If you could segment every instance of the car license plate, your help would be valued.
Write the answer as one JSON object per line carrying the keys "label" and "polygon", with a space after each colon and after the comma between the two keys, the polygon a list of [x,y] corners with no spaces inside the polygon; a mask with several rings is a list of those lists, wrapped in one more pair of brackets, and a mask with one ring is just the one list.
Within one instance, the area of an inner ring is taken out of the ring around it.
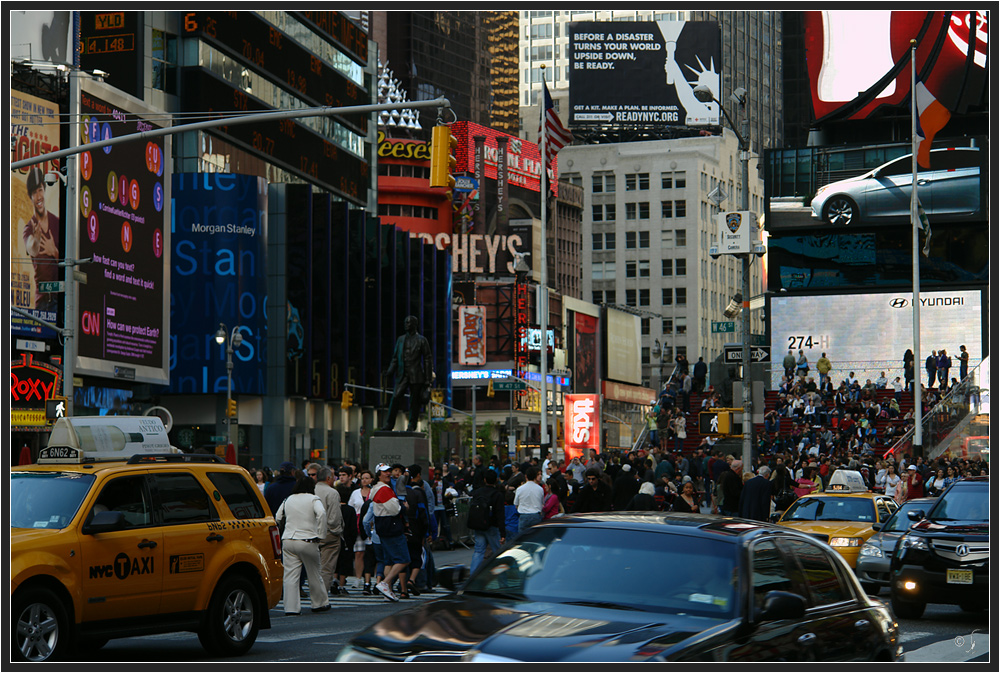
{"label": "car license plate", "polygon": [[951,584],[973,584],[973,572],[970,570],[958,570],[948,569],[946,575],[946,583]]}

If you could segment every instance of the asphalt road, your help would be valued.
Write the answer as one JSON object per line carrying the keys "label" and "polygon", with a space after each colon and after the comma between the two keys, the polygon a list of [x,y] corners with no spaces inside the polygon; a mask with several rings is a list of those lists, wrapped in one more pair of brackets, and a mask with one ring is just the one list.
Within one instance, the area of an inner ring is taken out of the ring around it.
{"label": "asphalt road", "polygon": [[[334,661],[338,653],[352,636],[385,617],[417,603],[443,596],[444,590],[393,603],[380,596],[367,597],[354,590],[349,596],[332,598],[333,610],[313,615],[305,602],[301,617],[285,617],[281,604],[271,611],[272,629],[262,632],[248,656],[230,659],[208,659],[195,634],[183,633],[113,640],[98,652],[79,657],[80,661],[106,663],[108,671],[131,662],[207,663],[218,662],[228,669],[252,662],[287,663],[323,662]],[[932,604],[927,607],[924,617],[918,620],[900,620],[906,662],[989,662],[989,612],[964,613],[956,606]],[[460,546],[459,550],[434,553],[437,566],[458,563],[468,565],[471,560],[471,551]],[[888,604],[888,590],[883,590],[879,598]]]}

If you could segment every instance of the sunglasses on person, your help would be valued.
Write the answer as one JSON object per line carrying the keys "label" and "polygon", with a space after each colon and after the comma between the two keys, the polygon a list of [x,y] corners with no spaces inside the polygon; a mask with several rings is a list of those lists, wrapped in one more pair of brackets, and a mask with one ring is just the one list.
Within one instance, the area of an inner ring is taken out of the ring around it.
{"label": "sunglasses on person", "polygon": [[317,473],[315,472],[307,472],[308,476],[315,479],[316,477],[317,479]]}

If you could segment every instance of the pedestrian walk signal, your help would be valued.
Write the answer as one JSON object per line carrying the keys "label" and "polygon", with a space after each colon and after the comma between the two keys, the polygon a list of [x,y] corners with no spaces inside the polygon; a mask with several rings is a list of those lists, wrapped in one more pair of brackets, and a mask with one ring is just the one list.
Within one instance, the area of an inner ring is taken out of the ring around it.
{"label": "pedestrian walk signal", "polygon": [[46,418],[49,420],[54,420],[66,417],[66,406],[67,398],[63,397],[54,397],[46,400],[45,405]]}
{"label": "pedestrian walk signal", "polygon": [[732,430],[732,414],[730,410],[719,409],[706,412],[700,412],[699,417],[699,433],[702,435],[715,435],[717,436],[730,435]]}

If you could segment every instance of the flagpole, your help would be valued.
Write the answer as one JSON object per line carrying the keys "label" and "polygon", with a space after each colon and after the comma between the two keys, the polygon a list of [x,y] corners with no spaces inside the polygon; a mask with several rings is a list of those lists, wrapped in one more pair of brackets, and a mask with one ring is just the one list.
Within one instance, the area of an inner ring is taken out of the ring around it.
{"label": "flagpole", "polygon": [[545,458],[545,445],[548,441],[547,414],[547,337],[548,315],[547,260],[547,241],[546,236],[547,214],[547,160],[546,151],[547,145],[546,102],[545,63],[541,67],[541,76],[543,87],[540,109],[541,139],[540,149],[542,162],[540,188],[541,199],[540,250],[539,258],[540,270],[539,306],[541,330],[540,375],[540,459]]}
{"label": "flagpole", "polygon": [[913,459],[923,452],[922,435],[922,401],[920,367],[921,359],[920,342],[920,317],[919,236],[920,221],[918,211],[917,181],[918,165],[917,154],[918,150],[916,88],[916,40],[911,40],[911,133],[912,167],[911,212],[913,285],[912,298],[913,328],[914,376],[914,412]]}

